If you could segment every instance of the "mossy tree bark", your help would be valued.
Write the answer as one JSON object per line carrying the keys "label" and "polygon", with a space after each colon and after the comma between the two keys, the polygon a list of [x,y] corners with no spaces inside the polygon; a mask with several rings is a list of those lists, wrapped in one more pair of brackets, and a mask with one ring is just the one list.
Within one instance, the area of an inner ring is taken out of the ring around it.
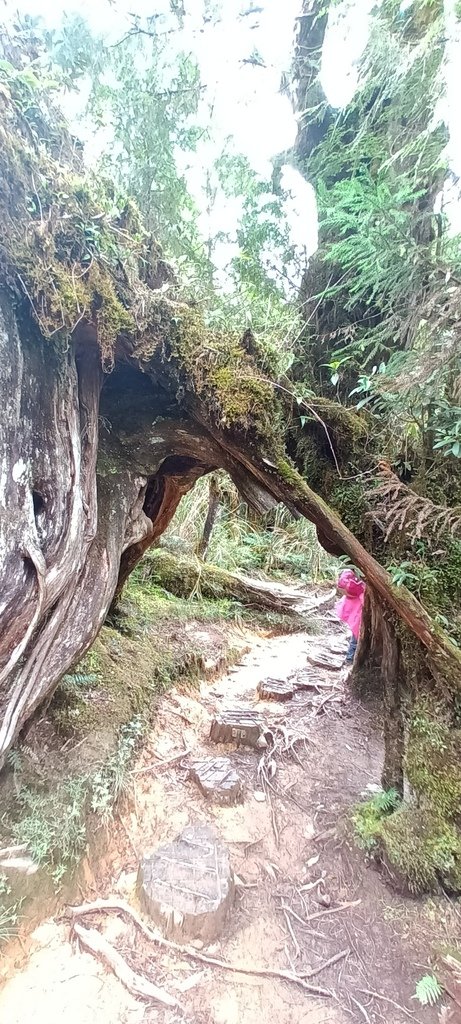
{"label": "mossy tree bark", "polygon": [[279,613],[296,614],[302,612],[303,596],[283,586],[236,575],[216,566],[207,564],[194,557],[173,554],[167,548],[155,548],[147,557],[144,568],[144,576],[176,596],[187,598],[200,596],[219,599],[236,600],[246,605]]}

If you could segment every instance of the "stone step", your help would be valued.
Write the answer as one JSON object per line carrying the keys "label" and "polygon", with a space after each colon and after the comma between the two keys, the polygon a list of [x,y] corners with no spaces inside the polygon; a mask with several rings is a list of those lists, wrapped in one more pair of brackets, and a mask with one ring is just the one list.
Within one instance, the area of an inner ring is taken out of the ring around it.
{"label": "stone step", "polygon": [[268,678],[259,682],[257,686],[257,691],[259,698],[267,700],[285,701],[292,698],[294,693],[294,688],[292,680]]}

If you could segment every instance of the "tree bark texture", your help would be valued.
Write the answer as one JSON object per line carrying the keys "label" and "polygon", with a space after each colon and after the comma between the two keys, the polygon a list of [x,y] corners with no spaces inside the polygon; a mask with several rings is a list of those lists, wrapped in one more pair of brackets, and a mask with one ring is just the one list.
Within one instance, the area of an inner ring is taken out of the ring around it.
{"label": "tree bark texture", "polygon": [[[9,89],[0,91],[0,206],[3,234],[0,249],[0,536],[0,761],[38,705],[51,695],[62,675],[82,656],[97,635],[113,599],[144,552],[164,532],[180,500],[200,476],[221,469],[227,471],[246,504],[261,515],[280,503],[311,520],[328,549],[346,555],[361,569],[378,602],[401,618],[426,649],[432,673],[442,675],[453,689],[461,687],[461,654],[413,596],[393,584],[388,574],[284,456],[290,418],[279,399],[279,393],[240,341],[208,331],[198,310],[155,292],[155,281],[148,286],[138,271],[147,250],[112,214],[113,200],[101,205],[75,156],[75,146],[43,94],[32,133],[12,76]],[[320,5],[312,5],[315,49],[312,83],[316,80],[325,20]],[[99,238],[88,264],[88,226],[97,223]]]}

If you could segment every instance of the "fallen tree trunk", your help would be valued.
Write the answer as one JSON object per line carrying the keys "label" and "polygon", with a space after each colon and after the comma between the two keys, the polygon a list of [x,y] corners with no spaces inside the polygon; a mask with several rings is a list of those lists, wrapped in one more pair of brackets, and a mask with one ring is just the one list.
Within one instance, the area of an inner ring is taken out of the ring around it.
{"label": "fallen tree trunk", "polygon": [[143,567],[143,577],[149,579],[172,594],[184,598],[205,597],[215,599],[231,599],[250,606],[275,612],[289,614],[300,614],[306,603],[305,596],[285,586],[238,575],[202,561],[197,558],[174,554],[165,548],[154,548],[146,558]]}
{"label": "fallen tree trunk", "polygon": [[[445,688],[454,692],[461,689],[461,652],[450,639],[447,633],[431,617],[420,602],[406,587],[395,585],[386,569],[380,564],[345,525],[337,514],[319,495],[314,492],[287,459],[281,457],[276,464],[241,447],[237,447],[234,440],[220,431],[212,429],[213,438],[225,449],[231,476],[233,461],[244,467],[278,501],[282,502],[290,509],[298,512],[315,524],[319,533],[325,537],[330,551],[338,555],[347,555],[353,564],[361,570],[368,585],[372,587],[376,597],[394,611],[426,649],[435,676],[445,681]],[[191,413],[203,424],[201,411],[195,406]]]}

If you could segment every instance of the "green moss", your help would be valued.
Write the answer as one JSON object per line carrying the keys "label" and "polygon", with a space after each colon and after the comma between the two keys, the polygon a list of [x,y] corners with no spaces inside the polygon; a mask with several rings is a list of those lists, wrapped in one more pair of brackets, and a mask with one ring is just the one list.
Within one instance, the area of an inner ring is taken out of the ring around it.
{"label": "green moss", "polygon": [[354,482],[340,481],[336,480],[329,493],[329,501],[351,532],[363,542],[369,540],[370,528],[370,523],[366,516],[369,509],[368,503],[364,495],[363,488],[360,484]]}
{"label": "green moss", "polygon": [[179,403],[191,406],[200,402],[211,422],[222,429],[227,429],[246,434],[249,440],[257,439],[267,451],[281,450],[283,439],[281,408],[272,383],[259,370],[254,360],[245,350],[237,333],[212,331],[206,327],[202,314],[196,307],[189,307],[160,298],[154,301],[149,316],[149,327],[144,338],[136,346],[136,356],[148,373],[156,370],[157,360],[161,363],[163,372],[168,371]]}
{"label": "green moss", "polygon": [[380,823],[377,836],[381,852],[391,876],[393,875],[398,886],[407,886],[411,893],[420,893],[426,891],[437,891],[442,883],[454,891],[461,889],[461,834],[455,826],[447,822],[439,812],[429,807],[404,806]]}
{"label": "green moss", "polygon": [[[77,324],[87,321],[95,325],[104,362],[111,361],[117,336],[123,331],[134,332],[135,322],[122,300],[122,292],[131,293],[126,269],[135,267],[141,241],[124,233],[122,246],[120,235],[111,219],[113,200],[107,189],[88,174],[84,175],[64,125],[56,125],[56,111],[47,112],[46,87],[40,91],[41,106],[31,105],[39,120],[32,134],[24,132],[24,111],[13,89],[2,93],[3,125],[1,131],[0,175],[8,185],[0,197],[3,251],[12,280],[18,280],[18,289],[34,312],[42,335],[51,339],[56,346],[73,331]],[[57,127],[60,132],[60,159],[57,163],[53,147]],[[35,145],[34,138],[43,140]]]}
{"label": "green moss", "polygon": [[446,706],[437,705],[433,698],[421,698],[415,706],[412,712],[409,725],[405,764],[408,781],[417,794],[428,802],[441,814],[449,819],[458,814],[461,806],[461,730],[453,728],[446,719],[447,711]]}

